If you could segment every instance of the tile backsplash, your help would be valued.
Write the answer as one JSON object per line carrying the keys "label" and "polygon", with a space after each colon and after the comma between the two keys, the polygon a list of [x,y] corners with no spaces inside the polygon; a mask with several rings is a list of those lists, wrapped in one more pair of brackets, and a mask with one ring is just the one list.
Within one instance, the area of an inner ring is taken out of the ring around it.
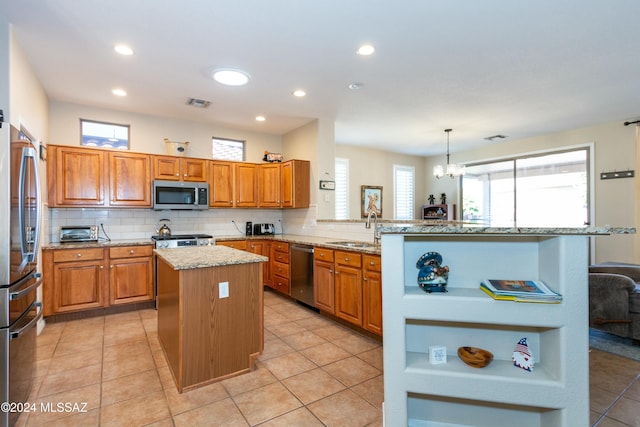
{"label": "tile backsplash", "polygon": [[[275,224],[276,234],[290,234],[334,238],[344,240],[353,240],[368,241],[373,239],[373,229],[366,229],[363,222],[317,222],[317,206],[313,205],[306,209],[231,209],[217,208],[204,211],[157,211],[149,209],[57,208],[44,209],[44,239],[46,243],[59,243],[59,226],[88,225],[103,225],[108,236],[113,240],[150,238],[154,234],[161,218],[171,219],[170,227],[173,234],[187,234],[191,233],[210,234],[216,237],[245,236],[245,222]],[[99,236],[104,237],[102,229]]]}

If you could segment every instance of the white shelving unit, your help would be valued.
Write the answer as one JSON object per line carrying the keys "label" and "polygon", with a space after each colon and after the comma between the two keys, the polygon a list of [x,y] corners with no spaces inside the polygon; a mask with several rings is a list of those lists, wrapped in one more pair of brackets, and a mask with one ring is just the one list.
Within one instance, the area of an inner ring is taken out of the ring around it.
{"label": "white shelving unit", "polygon": [[[384,234],[382,248],[384,343],[384,372],[385,422],[387,426],[480,426],[515,425],[527,427],[589,426],[588,338],[587,235],[509,234],[466,234]],[[484,278],[541,280],[564,297],[560,304],[540,304],[493,300],[478,288]],[[418,287],[416,261],[427,251],[438,251],[443,257],[443,264],[449,266],[448,292],[427,294]],[[494,359],[488,367],[477,369],[464,364],[457,356],[457,349],[462,346],[480,347],[493,353]],[[511,357],[515,344],[524,336],[536,361],[533,371],[529,372],[514,366]],[[430,345],[446,345],[448,363],[429,364],[428,349]]]}

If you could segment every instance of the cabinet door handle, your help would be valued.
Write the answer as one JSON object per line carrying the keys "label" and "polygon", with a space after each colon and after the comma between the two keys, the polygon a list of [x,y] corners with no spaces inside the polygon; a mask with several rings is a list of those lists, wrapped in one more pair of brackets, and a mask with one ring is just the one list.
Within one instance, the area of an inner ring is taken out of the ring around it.
{"label": "cabinet door handle", "polygon": [[174,175],[178,177],[181,175],[178,173],[177,173]]}
{"label": "cabinet door handle", "polygon": [[363,278],[363,282],[364,280],[365,282],[369,280],[367,278]]}
{"label": "cabinet door handle", "polygon": [[183,174],[184,177],[188,177],[188,174],[184,173],[186,174]]}
{"label": "cabinet door handle", "polygon": [[100,268],[101,270],[104,269],[104,266],[101,265]]}
{"label": "cabinet door handle", "polygon": [[329,270],[329,273],[332,274],[335,272],[333,270]]}
{"label": "cabinet door handle", "polygon": [[113,269],[113,265],[110,265],[110,269]]}

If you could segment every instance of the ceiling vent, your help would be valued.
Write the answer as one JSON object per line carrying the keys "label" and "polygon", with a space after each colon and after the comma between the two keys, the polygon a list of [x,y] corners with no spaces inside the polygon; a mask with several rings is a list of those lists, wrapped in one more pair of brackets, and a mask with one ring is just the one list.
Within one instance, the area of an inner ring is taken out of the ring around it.
{"label": "ceiling vent", "polygon": [[489,141],[493,141],[495,139],[505,139],[507,136],[500,134],[497,135],[486,137],[484,139]]}
{"label": "ceiling vent", "polygon": [[197,108],[208,108],[211,103],[210,101],[202,100],[203,99],[188,98],[186,104]]}

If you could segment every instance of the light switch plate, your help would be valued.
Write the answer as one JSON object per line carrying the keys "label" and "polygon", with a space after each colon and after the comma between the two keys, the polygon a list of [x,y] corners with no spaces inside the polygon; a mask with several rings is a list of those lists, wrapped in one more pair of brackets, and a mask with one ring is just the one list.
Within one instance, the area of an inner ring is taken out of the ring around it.
{"label": "light switch plate", "polygon": [[219,285],[219,298],[228,298],[229,296],[229,282],[220,282]]}

